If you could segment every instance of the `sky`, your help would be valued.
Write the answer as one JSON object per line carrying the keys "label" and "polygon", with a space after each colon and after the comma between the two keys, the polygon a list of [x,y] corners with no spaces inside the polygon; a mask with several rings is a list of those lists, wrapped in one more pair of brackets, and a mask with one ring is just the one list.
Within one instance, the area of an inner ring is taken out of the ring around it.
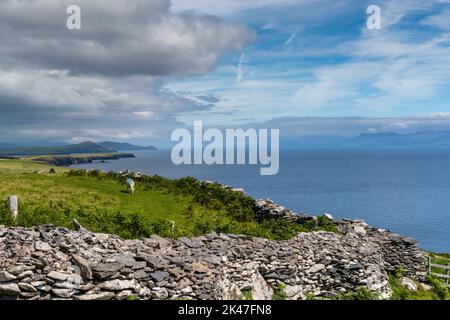
{"label": "sky", "polygon": [[[450,130],[450,0],[171,0],[128,0],[118,1],[96,0],[0,0],[0,142],[59,141],[70,142],[114,140],[165,146],[170,145],[170,134],[174,129],[192,125],[194,121],[203,120],[204,126],[222,128],[280,128],[281,139],[292,139],[303,136],[353,136],[362,133]],[[73,3],[81,7],[81,30],[67,30],[67,7]],[[366,11],[370,4],[381,8],[381,30],[368,30],[366,22],[369,16]]]}

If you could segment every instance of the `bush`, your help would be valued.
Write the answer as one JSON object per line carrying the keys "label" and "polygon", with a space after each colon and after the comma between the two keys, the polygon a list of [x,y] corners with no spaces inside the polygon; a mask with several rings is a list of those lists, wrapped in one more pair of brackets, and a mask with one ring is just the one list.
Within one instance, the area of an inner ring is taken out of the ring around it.
{"label": "bush", "polygon": [[275,290],[272,299],[275,300],[286,300],[287,298],[285,291],[286,285],[282,283],[281,282]]}

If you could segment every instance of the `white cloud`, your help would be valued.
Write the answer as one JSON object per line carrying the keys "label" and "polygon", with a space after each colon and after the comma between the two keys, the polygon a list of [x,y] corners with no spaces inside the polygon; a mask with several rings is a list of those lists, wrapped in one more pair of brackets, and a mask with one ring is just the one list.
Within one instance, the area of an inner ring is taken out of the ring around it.
{"label": "white cloud", "polygon": [[287,39],[283,45],[285,46],[289,46],[292,45],[296,37],[297,37],[298,31],[295,31],[295,32],[291,34],[289,38]]}
{"label": "white cloud", "polygon": [[129,139],[142,139],[155,136],[170,139],[164,135],[180,125],[175,118],[181,113],[209,109],[215,102],[210,99],[189,99],[162,88],[171,76],[182,76],[203,75],[215,68],[220,58],[231,52],[239,52],[254,39],[254,33],[243,24],[226,22],[213,16],[205,16],[194,13],[177,14],[170,11],[170,0],[106,1],[77,0],[82,12],[82,30],[70,31],[65,28],[66,7],[73,2],[69,0],[0,0],[0,113],[0,134],[3,140],[19,137],[59,139]]}
{"label": "white cloud", "polygon": [[228,15],[233,13],[237,13],[242,11],[274,6],[282,6],[296,4],[311,3],[313,0],[219,0],[172,0],[172,9],[176,12],[194,10],[198,12],[216,15]]}
{"label": "white cloud", "polygon": [[237,70],[236,82],[239,83],[240,83],[243,81],[244,77],[244,72],[245,74],[244,67],[245,54],[241,54],[238,65]]}
{"label": "white cloud", "polygon": [[131,1],[103,1],[77,0],[82,12],[82,29],[75,31],[68,31],[62,23],[66,17],[65,10],[70,0],[21,1],[11,0],[2,3],[0,14],[0,55],[0,67],[10,67],[16,65],[50,69],[67,70],[75,74],[101,74],[110,76],[139,74],[144,75],[198,75],[210,72],[223,55],[234,50],[240,51],[255,38],[250,29],[240,24],[227,23],[215,17],[198,15],[194,13],[178,15],[169,12],[170,0]]}
{"label": "white cloud", "polygon": [[431,26],[437,28],[447,31],[450,31],[450,8],[445,10],[444,10],[438,14],[426,17],[422,22],[425,25]]}

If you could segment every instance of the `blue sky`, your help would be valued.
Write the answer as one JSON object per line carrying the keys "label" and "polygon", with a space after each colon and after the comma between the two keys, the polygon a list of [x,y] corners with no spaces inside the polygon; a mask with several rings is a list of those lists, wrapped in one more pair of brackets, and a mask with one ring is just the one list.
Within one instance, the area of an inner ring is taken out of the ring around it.
{"label": "blue sky", "polygon": [[[129,141],[144,144],[168,145],[173,129],[191,125],[201,119],[205,126],[281,128],[282,139],[318,135],[352,136],[365,132],[408,132],[450,129],[450,0],[379,0],[375,1],[335,0],[138,0],[131,2],[113,2],[106,0],[52,0],[40,1],[0,0],[0,142],[39,140],[46,141],[53,140],[73,142],[107,140]],[[71,4],[79,5],[82,12],[82,30],[70,31],[65,27],[66,7]],[[368,5],[378,5],[381,9],[381,30],[367,30]]]}
{"label": "blue sky", "polygon": [[[222,60],[214,72],[201,78],[181,80],[167,86],[172,90],[197,94],[204,93],[212,94],[220,99],[213,110],[183,115],[181,119],[188,121],[200,116],[210,122],[219,124],[226,121],[230,124],[265,121],[278,117],[394,117],[417,116],[448,112],[450,97],[450,32],[450,1],[348,1],[318,1],[243,1],[242,7],[238,5],[221,8],[206,5],[208,1],[175,1],[174,8],[186,9],[191,6],[200,11],[249,25],[257,34],[256,40],[241,53],[228,56]],[[366,28],[367,8],[371,3],[381,6],[382,30],[370,30]]]}

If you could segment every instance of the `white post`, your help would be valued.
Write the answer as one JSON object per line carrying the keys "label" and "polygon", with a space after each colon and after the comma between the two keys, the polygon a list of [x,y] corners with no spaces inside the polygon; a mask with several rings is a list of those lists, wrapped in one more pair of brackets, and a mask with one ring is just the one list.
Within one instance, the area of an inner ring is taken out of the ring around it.
{"label": "white post", "polygon": [[175,221],[171,221],[171,229],[170,227],[171,231],[172,236],[174,236],[175,228]]}
{"label": "white post", "polygon": [[14,195],[8,197],[8,202],[10,210],[14,220],[16,220],[19,212],[18,207],[18,197]]}

